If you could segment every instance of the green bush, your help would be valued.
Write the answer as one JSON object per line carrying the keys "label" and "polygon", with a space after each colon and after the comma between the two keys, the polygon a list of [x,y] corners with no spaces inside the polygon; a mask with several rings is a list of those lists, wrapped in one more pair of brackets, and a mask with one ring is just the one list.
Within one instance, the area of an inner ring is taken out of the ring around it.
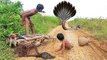
{"label": "green bush", "polygon": [[19,13],[20,15],[20,11],[22,11],[22,6],[20,2],[18,2],[14,3],[9,0],[0,0],[0,60],[15,60],[15,56],[13,50],[9,48],[7,44],[6,45],[5,41],[9,34],[15,33],[19,33],[23,32],[23,30],[21,26],[19,24],[20,18]]}
{"label": "green bush", "polygon": [[5,40],[8,35],[14,33],[19,33],[23,32],[23,30],[19,24],[20,18],[19,13],[20,15],[20,11],[22,11],[22,6],[20,2],[18,2],[14,3],[8,0],[2,0],[4,1],[0,2],[0,6],[1,4],[0,9],[0,40]]}

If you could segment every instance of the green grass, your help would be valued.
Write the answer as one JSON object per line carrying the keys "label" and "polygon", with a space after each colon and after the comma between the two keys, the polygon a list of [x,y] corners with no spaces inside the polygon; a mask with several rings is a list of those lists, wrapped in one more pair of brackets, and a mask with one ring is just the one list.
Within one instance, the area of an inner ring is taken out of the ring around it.
{"label": "green grass", "polygon": [[73,25],[79,25],[83,28],[82,29],[92,32],[90,33],[93,34],[97,39],[102,40],[107,40],[107,35],[106,37],[107,33],[107,19],[99,19],[95,18],[93,19],[81,18],[77,18],[71,22],[69,22]]}
{"label": "green grass", "polygon": [[9,48],[7,44],[3,41],[0,41],[0,60],[15,60],[15,56],[13,50]]}
{"label": "green grass", "polygon": [[36,33],[40,33],[45,34],[49,32],[54,28],[55,28],[57,25],[58,27],[59,21],[55,16],[43,16],[40,14],[38,14],[34,16],[33,15],[32,20],[33,22],[35,27],[35,31]]}

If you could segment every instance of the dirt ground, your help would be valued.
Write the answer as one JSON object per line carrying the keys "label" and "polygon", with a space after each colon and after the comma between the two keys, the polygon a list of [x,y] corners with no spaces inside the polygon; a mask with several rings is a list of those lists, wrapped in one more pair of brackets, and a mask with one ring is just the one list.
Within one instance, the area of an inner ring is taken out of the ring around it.
{"label": "dirt ground", "polygon": [[[39,52],[47,52],[53,55],[54,56],[56,57],[53,59],[47,59],[50,60],[107,60],[107,42],[105,41],[99,41],[97,40],[93,37],[92,36],[89,32],[82,30],[63,30],[61,26],[59,26],[55,28],[49,33],[47,34],[55,37],[56,37],[57,33],[63,33],[65,37],[65,39],[69,40],[73,45],[74,47],[70,50],[66,50],[63,55],[63,58],[60,53],[61,52],[55,52],[55,50],[59,48],[61,43],[62,42],[60,42],[56,39],[52,40],[54,39],[50,39],[48,43],[46,44],[41,45],[43,46],[38,47]],[[78,42],[78,38],[82,36],[87,37],[89,37],[91,40],[92,41],[88,44],[84,46],[79,46]],[[33,57],[23,57],[21,58],[16,58],[16,60],[43,60],[45,59]],[[35,53],[33,51],[32,50],[31,54]]]}

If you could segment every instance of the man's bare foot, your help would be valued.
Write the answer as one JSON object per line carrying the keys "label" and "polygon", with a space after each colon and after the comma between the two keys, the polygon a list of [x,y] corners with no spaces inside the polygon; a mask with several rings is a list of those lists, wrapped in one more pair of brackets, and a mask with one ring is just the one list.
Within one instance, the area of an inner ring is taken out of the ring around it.
{"label": "man's bare foot", "polygon": [[31,37],[33,35],[27,34],[26,33],[25,37]]}
{"label": "man's bare foot", "polygon": [[35,32],[34,34],[33,32],[32,37],[36,36]]}

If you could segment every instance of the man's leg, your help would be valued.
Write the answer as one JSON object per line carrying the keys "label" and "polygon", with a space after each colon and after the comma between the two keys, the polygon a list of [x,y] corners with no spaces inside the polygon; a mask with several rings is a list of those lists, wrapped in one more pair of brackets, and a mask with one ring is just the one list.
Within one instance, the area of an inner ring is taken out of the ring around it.
{"label": "man's leg", "polygon": [[29,22],[28,18],[25,18],[25,25],[26,23],[25,27],[25,31],[26,35],[29,35]]}
{"label": "man's leg", "polygon": [[35,35],[34,24],[32,22],[31,18],[29,21],[31,30],[33,35],[34,33]]}

